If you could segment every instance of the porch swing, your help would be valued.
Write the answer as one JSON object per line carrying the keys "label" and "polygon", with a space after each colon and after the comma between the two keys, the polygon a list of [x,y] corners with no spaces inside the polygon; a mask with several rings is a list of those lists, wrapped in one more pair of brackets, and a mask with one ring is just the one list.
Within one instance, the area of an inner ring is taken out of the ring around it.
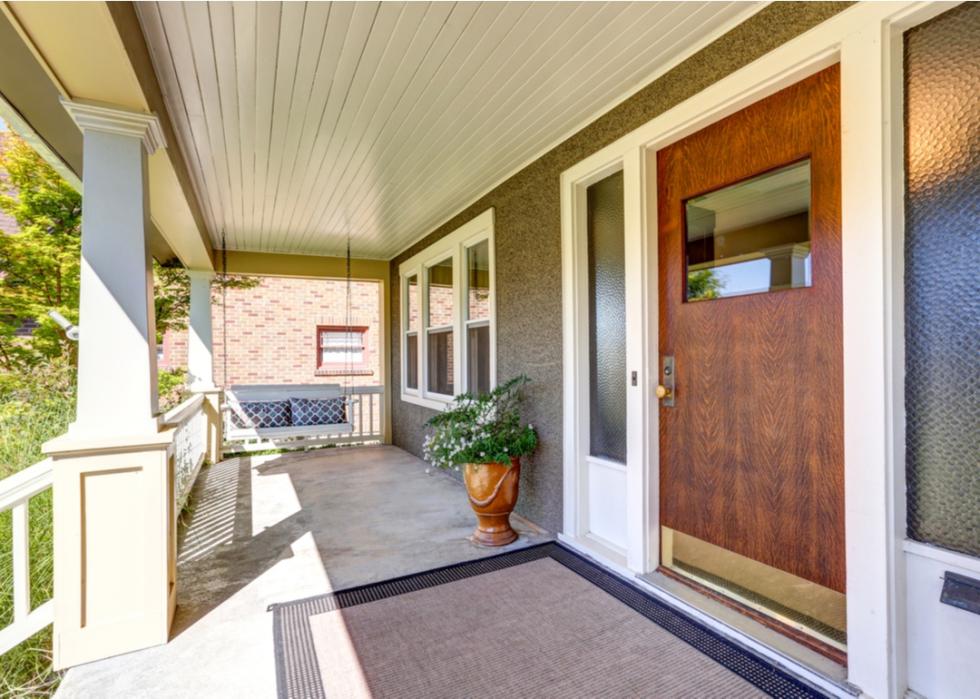
{"label": "porch swing", "polygon": [[[224,440],[226,447],[236,451],[254,451],[266,449],[296,449],[346,441],[345,436],[353,435],[353,409],[359,399],[355,397],[351,380],[353,368],[351,352],[345,351],[344,384],[283,384],[227,385],[227,361],[226,286],[222,285],[223,359],[222,388],[224,395]],[[345,328],[348,340],[353,332],[351,321],[352,301],[352,273],[350,237],[348,233],[346,255],[346,291]],[[222,278],[227,279],[227,253],[222,234]]]}

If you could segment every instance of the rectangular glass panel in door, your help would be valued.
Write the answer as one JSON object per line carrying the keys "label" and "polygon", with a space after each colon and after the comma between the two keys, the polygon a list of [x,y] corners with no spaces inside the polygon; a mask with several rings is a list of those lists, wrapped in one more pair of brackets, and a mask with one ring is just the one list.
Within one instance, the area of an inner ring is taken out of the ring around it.
{"label": "rectangular glass panel in door", "polygon": [[625,332],[626,328],[625,301],[625,263],[623,176],[621,171],[587,187],[588,248],[590,418],[590,455],[626,464],[627,397]]}
{"label": "rectangular glass panel in door", "polygon": [[687,301],[697,301],[811,286],[809,213],[810,209],[810,160],[805,160],[685,201],[687,284]]}

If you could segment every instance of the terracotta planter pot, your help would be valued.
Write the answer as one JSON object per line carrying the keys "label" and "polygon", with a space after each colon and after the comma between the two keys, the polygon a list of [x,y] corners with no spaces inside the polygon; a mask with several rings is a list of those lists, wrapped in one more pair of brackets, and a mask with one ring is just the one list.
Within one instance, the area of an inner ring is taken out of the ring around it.
{"label": "terracotta planter pot", "polygon": [[478,524],[473,536],[476,542],[485,546],[503,546],[517,540],[518,534],[510,527],[509,516],[515,507],[518,495],[520,472],[520,458],[513,458],[510,466],[500,463],[474,464],[465,464],[464,469],[464,480],[468,493],[471,506],[477,516]]}

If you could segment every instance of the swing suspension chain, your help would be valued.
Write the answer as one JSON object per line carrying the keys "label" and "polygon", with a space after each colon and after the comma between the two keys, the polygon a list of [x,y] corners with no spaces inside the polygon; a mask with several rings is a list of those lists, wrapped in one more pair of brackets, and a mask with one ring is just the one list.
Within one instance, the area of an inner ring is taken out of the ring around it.
{"label": "swing suspension chain", "polygon": [[227,252],[225,231],[223,229],[221,234],[222,252],[221,298],[222,308],[222,360],[223,364],[221,385],[222,389],[227,388],[227,370],[228,364],[227,341],[227,306],[226,302],[227,286]]}
{"label": "swing suspension chain", "polygon": [[351,349],[353,342],[353,330],[351,322],[352,314],[352,276],[351,243],[350,233],[348,229],[346,251],[346,307],[345,311],[346,333],[347,351],[345,355],[345,391],[349,407],[352,399],[353,389],[352,385],[353,359]]}

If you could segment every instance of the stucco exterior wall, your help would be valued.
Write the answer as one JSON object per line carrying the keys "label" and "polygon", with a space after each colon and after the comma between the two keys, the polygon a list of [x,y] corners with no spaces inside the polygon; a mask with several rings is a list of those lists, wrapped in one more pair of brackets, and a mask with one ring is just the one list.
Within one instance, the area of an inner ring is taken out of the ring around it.
{"label": "stucco exterior wall", "polygon": [[518,513],[554,532],[562,528],[562,308],[560,230],[560,172],[734,71],[844,9],[849,3],[774,3],[764,9],[618,105],[507,180],[395,258],[390,266],[392,297],[392,435],[394,444],[420,456],[425,421],[433,414],[431,410],[401,401],[398,265],[490,207],[495,208],[495,243],[497,298],[497,376],[500,381],[523,372],[533,380],[528,392],[528,417],[540,433],[540,447],[523,468]]}

